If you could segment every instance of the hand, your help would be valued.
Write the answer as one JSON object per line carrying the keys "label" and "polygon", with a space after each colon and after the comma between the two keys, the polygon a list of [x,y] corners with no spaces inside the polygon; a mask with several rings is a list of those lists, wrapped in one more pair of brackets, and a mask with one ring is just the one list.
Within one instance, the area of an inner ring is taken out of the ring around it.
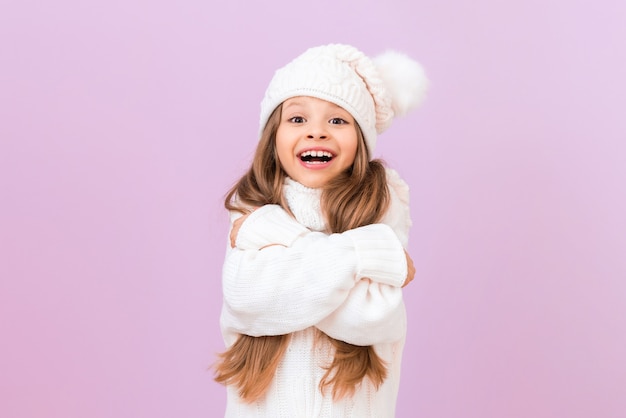
{"label": "hand", "polygon": [[412,260],[407,251],[405,249],[405,253],[407,261],[407,276],[403,285],[401,286],[403,287],[407,286],[411,281],[413,281],[415,274],[416,271]]}
{"label": "hand", "polygon": [[239,230],[242,224],[252,212],[250,212],[240,217],[233,222],[233,225],[230,234],[230,243],[232,249],[236,246],[236,241]]}

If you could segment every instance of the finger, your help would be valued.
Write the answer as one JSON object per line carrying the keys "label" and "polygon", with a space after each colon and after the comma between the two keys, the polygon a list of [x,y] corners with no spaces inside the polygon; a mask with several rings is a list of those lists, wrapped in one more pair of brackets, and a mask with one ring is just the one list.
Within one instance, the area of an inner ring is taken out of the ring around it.
{"label": "finger", "polygon": [[239,225],[235,222],[232,229],[231,228],[230,237],[231,248],[234,248],[236,245],[236,241],[238,233],[239,227]]}

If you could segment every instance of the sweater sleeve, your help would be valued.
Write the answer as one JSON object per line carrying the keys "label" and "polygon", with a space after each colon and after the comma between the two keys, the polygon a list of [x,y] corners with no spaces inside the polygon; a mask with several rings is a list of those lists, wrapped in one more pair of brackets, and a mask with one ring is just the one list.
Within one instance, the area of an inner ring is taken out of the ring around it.
{"label": "sweater sleeve", "polygon": [[331,337],[356,345],[364,346],[398,341],[406,334],[406,317],[401,288],[376,283],[364,277],[351,290],[347,298],[336,310],[316,324],[317,328]]}
{"label": "sweater sleeve", "polygon": [[222,328],[226,338],[236,333],[254,336],[287,334],[316,324],[333,312],[344,302],[350,291],[361,278],[371,276],[380,281],[399,285],[405,280],[407,268],[403,248],[392,229],[385,224],[372,224],[338,234],[327,235],[320,232],[302,231],[290,246],[274,245],[260,250],[252,249],[228,248],[223,269],[223,288],[224,304],[221,320]]}
{"label": "sweater sleeve", "polygon": [[[250,214],[240,227],[236,240],[236,247],[242,250],[260,250],[264,247],[271,245],[281,245],[289,248],[299,238],[313,233],[288,214],[279,205],[265,205]],[[342,234],[332,234],[350,237],[354,250],[360,253],[365,252],[368,256],[359,258],[359,268],[356,279],[367,277],[376,282],[396,286],[401,286],[406,278],[407,269],[405,260],[396,265],[390,265],[381,260],[396,259],[398,250],[402,248],[402,242],[395,239],[396,243],[383,239],[384,235],[370,232],[375,228],[381,230],[380,226],[372,228],[362,227],[347,231]]]}
{"label": "sweater sleeve", "polygon": [[307,228],[300,224],[283,209],[278,205],[269,204],[261,207],[249,214],[247,219],[242,224],[237,234],[236,243],[237,248],[245,250],[257,250],[269,245],[276,245],[291,246],[297,238],[310,232]]}
{"label": "sweater sleeve", "polygon": [[[329,336],[357,345],[370,345],[397,341],[404,337],[406,330],[406,316],[401,288],[385,285],[371,281],[366,278],[359,281],[350,292],[345,301],[332,313],[320,321],[316,326]],[[383,222],[391,227],[405,247],[408,243],[409,229],[412,223],[410,218],[408,185],[403,181],[395,171],[387,168],[387,176],[391,199],[389,208],[383,218]]]}

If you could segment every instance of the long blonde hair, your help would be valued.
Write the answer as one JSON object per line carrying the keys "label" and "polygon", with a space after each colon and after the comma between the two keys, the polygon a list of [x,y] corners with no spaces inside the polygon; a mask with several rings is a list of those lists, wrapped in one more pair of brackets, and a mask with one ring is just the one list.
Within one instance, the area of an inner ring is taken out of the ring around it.
{"label": "long blonde hair", "polygon": [[[383,162],[370,159],[361,131],[357,126],[358,145],[354,164],[325,185],[322,192],[321,205],[330,233],[338,233],[377,222],[381,219],[389,205],[389,194]],[[254,402],[264,395],[272,382],[275,372],[289,344],[289,335],[255,337],[240,335],[235,343],[219,356],[220,360],[215,366],[215,380],[219,383],[236,386],[240,396],[245,402]],[[275,145],[276,132],[280,123],[282,104],[275,109],[270,117],[263,132],[250,169],[228,192],[225,199],[225,207],[229,210],[235,210],[245,213],[248,208],[277,203],[290,213],[281,191],[286,174],[280,164]],[[334,348],[334,356],[320,383],[320,391],[330,390],[334,399],[352,396],[363,379],[367,377],[377,389],[387,376],[387,367],[372,346],[357,346],[330,337],[320,331],[318,337],[328,339]]]}

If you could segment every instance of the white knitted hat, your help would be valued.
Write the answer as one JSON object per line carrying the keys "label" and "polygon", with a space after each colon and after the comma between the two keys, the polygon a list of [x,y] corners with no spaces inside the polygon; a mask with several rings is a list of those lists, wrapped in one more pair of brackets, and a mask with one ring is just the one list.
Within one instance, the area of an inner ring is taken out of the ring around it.
{"label": "white knitted hat", "polygon": [[309,96],[322,99],[341,106],[353,116],[361,129],[371,157],[374,152],[377,136],[390,126],[394,116],[402,116],[422,102],[429,84],[421,65],[404,54],[393,51],[388,51],[372,60],[352,46],[340,44],[332,44],[311,48],[276,72],[267,89],[261,104],[260,129],[262,131],[275,108],[287,99],[298,96]]}

